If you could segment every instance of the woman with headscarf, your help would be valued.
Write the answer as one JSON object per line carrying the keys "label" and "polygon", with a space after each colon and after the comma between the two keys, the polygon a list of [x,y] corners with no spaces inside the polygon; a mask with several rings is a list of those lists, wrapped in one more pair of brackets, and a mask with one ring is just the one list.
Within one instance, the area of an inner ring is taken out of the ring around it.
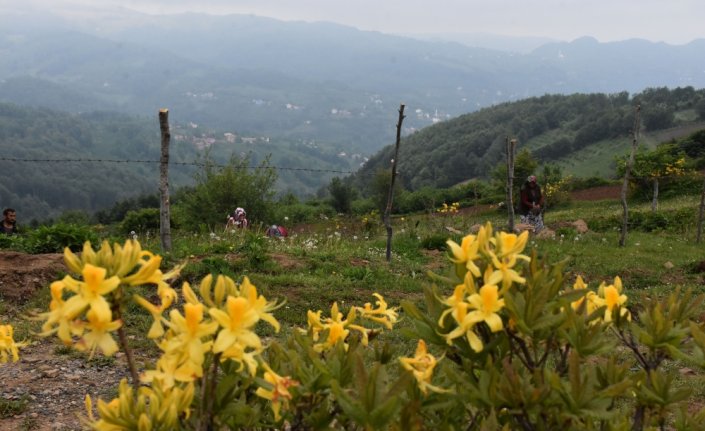
{"label": "woman with headscarf", "polygon": [[540,187],[537,183],[537,179],[535,175],[530,175],[522,187],[520,193],[520,218],[521,222],[532,226],[535,233],[544,228],[542,216],[544,204],[544,197]]}

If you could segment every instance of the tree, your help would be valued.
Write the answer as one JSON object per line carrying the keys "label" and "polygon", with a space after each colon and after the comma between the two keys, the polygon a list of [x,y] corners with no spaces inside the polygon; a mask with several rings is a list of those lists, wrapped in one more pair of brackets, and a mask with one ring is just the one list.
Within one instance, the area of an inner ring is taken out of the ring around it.
{"label": "tree", "polygon": [[331,204],[337,213],[350,214],[352,202],[357,196],[356,190],[354,189],[348,184],[343,183],[339,177],[334,177],[331,181],[328,187],[331,197]]}
{"label": "tree", "polygon": [[[652,202],[651,207],[651,211],[656,211],[658,207],[658,198],[660,182],[666,179],[685,174],[685,155],[681,152],[679,152],[674,144],[664,144],[651,151],[636,153],[633,166],[631,172],[633,179],[638,182],[651,184],[652,189],[651,198]],[[626,160],[623,158],[617,161],[618,175],[623,175],[625,167]]]}
{"label": "tree", "polygon": [[[533,174],[538,167],[538,163],[530,151],[526,147],[516,154],[514,161],[514,170],[515,186],[521,186],[529,175]],[[507,174],[506,162],[500,162],[493,171],[491,175],[493,182],[498,193],[503,193],[506,184]]]}
{"label": "tree", "polygon": [[642,113],[644,124],[647,131],[665,129],[673,126],[675,119],[675,115],[673,107],[665,104],[665,102],[654,106],[645,107]]}
{"label": "tree", "polygon": [[695,108],[696,113],[697,111],[698,116],[701,120],[705,120],[705,98],[703,98],[696,103]]}
{"label": "tree", "polygon": [[254,168],[250,167],[250,156],[244,156],[240,158],[233,156],[226,166],[216,166],[207,154],[202,168],[195,176],[196,184],[193,188],[183,191],[177,202],[175,210],[175,218],[180,219],[180,225],[186,228],[198,229],[200,225],[205,225],[212,230],[217,226],[225,223],[227,215],[237,207],[241,207],[245,209],[251,224],[255,221],[267,223],[271,216],[274,197],[275,193],[273,188],[277,178],[276,172],[269,165],[269,158],[265,159],[260,165]]}

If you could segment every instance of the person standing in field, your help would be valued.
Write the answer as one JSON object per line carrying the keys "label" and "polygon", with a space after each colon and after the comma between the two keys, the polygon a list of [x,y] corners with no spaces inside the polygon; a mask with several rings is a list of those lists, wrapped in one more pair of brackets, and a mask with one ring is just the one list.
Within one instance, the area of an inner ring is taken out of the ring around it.
{"label": "person standing in field", "polygon": [[535,233],[539,232],[544,226],[542,217],[544,206],[544,197],[540,187],[537,183],[537,179],[535,175],[530,175],[522,187],[520,193],[520,218],[521,222],[532,226]]}

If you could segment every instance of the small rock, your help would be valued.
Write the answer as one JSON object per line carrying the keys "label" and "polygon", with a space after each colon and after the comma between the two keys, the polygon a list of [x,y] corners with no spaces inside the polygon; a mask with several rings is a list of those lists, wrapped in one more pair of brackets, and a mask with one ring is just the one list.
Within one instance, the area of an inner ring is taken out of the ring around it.
{"label": "small rock", "polygon": [[52,378],[56,377],[59,373],[60,371],[56,369],[52,369],[44,371],[43,371],[42,375],[44,376],[42,377]]}
{"label": "small rock", "polygon": [[462,232],[454,228],[449,226],[445,226],[445,229],[450,232],[456,234],[462,234]]}
{"label": "small rock", "polygon": [[672,262],[668,261],[666,262],[665,262],[663,266],[667,269],[671,269],[674,268],[674,264]]}
{"label": "small rock", "polygon": [[685,367],[679,369],[679,373],[684,376],[689,376],[698,374],[693,370],[689,368]]}
{"label": "small rock", "polygon": [[575,220],[577,221],[572,222],[572,226],[576,229],[577,233],[582,234],[587,233],[589,229],[585,221],[581,219]]}
{"label": "small rock", "polygon": [[533,232],[534,228],[532,225],[523,223],[519,223],[514,225],[514,231],[517,233],[521,233],[525,231]]}
{"label": "small rock", "polygon": [[555,231],[552,230],[548,228],[543,228],[536,236],[536,238],[547,239],[554,239],[556,236]]}

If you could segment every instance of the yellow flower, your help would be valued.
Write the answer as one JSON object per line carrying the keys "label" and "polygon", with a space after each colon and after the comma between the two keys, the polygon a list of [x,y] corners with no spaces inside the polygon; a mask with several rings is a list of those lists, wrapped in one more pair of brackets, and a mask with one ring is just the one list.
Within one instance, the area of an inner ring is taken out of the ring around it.
{"label": "yellow flower", "polygon": [[458,264],[465,264],[467,270],[477,277],[480,277],[480,270],[474,262],[474,260],[478,258],[478,251],[481,244],[475,235],[467,235],[462,240],[460,245],[451,240],[446,241],[453,256],[450,260]]}
{"label": "yellow flower", "polygon": [[212,341],[203,342],[202,338],[212,335],[218,328],[218,322],[209,322],[203,323],[203,317],[204,305],[187,303],[184,306],[184,317],[176,310],[171,310],[170,315],[170,321],[165,322],[171,330],[168,337],[160,343],[160,347],[166,354],[173,355],[179,358],[179,363],[189,368],[196,377],[201,377],[203,364],[206,352],[211,351]]}
{"label": "yellow flower", "polygon": [[156,305],[136,294],[132,296],[136,302],[148,311],[152,316],[153,322],[148,332],[147,337],[151,339],[155,339],[164,336],[164,329],[162,323],[162,313],[171,306],[172,300],[170,296],[166,297],[161,303],[160,305]]}
{"label": "yellow flower", "polygon": [[0,363],[7,363],[11,355],[13,362],[17,362],[19,359],[19,348],[23,347],[27,344],[23,342],[17,343],[14,339],[14,329],[12,325],[6,324],[8,325],[0,325]]}
{"label": "yellow flower", "polygon": [[453,296],[447,299],[444,303],[452,307],[443,312],[438,326],[443,327],[442,321],[448,313],[452,315],[458,326],[449,333],[444,335],[448,344],[452,344],[453,339],[465,336],[473,351],[480,352],[483,348],[483,343],[474,331],[474,326],[480,322],[485,322],[494,333],[503,328],[503,323],[498,313],[504,306],[504,300],[499,298],[498,286],[490,284],[486,284],[480,288],[479,292],[471,295],[465,300],[464,285],[457,285]]}
{"label": "yellow flower", "polygon": [[282,406],[288,407],[288,402],[293,398],[288,388],[300,385],[299,383],[289,377],[282,377],[273,371],[267,363],[262,363],[265,370],[264,379],[268,384],[272,386],[272,389],[266,389],[262,386],[256,390],[256,395],[271,401],[272,406],[272,410],[275,416],[275,421],[279,421],[281,417],[280,413]]}
{"label": "yellow flower", "polygon": [[493,265],[496,270],[492,272],[486,283],[491,284],[495,284],[501,281],[502,283],[502,290],[505,291],[510,287],[513,282],[516,282],[522,284],[526,282],[525,278],[521,277],[517,271],[512,268],[516,265],[517,259],[520,255],[512,254],[499,257],[492,252],[490,252],[491,260]]}
{"label": "yellow flower", "polygon": [[112,315],[109,302],[103,297],[117,288],[120,283],[120,279],[116,276],[106,279],[106,275],[107,271],[103,268],[94,266],[90,264],[85,264],[82,271],[83,282],[77,281],[67,275],[63,280],[64,285],[68,290],[78,293],[69,298],[63,306],[66,318],[71,319],[78,316],[87,306],[96,313],[99,320],[104,321],[108,321],[112,320]]}
{"label": "yellow flower", "polygon": [[344,319],[338,308],[336,301],[331,308],[331,317],[323,319],[321,319],[321,311],[316,312],[308,311],[308,320],[309,328],[312,332],[312,337],[314,341],[318,340],[320,333],[327,330],[327,337],[325,341],[314,345],[314,349],[320,352],[332,348],[339,342],[344,342],[346,350],[348,346],[345,342],[351,329],[358,331],[362,337],[362,345],[368,345],[368,329],[358,325],[353,324],[356,318],[356,307],[351,308],[346,319]]}
{"label": "yellow flower", "polygon": [[506,258],[512,256],[523,260],[530,261],[530,257],[520,254],[524,249],[528,240],[529,231],[524,231],[519,235],[502,232],[498,232],[495,237],[496,243],[496,254],[498,258]]}
{"label": "yellow flower", "polygon": [[631,315],[624,305],[627,300],[627,296],[621,293],[622,291],[622,283],[620,277],[615,277],[614,283],[611,285],[605,285],[603,282],[599,288],[602,301],[601,305],[606,306],[604,317],[604,322],[611,322],[614,310],[619,309],[620,316],[631,320]]}
{"label": "yellow flower", "polygon": [[96,252],[93,250],[89,241],[84,243],[83,250],[80,258],[74,254],[67,248],[64,249],[64,259],[68,268],[73,272],[77,274],[82,273],[83,267],[88,264],[105,268],[108,273],[108,277],[117,276],[121,278],[132,272],[134,268],[138,263],[142,252],[139,242],[128,239],[123,247],[116,243],[112,249],[107,241],[103,241],[100,249]]}
{"label": "yellow flower", "polygon": [[[592,291],[588,291],[585,296],[571,303],[571,307],[575,310],[579,310],[585,302],[585,311],[587,315],[591,314],[598,308],[602,305],[601,300],[596,293]],[[578,275],[574,284],[573,287],[574,290],[580,290],[587,289],[587,285],[584,281],[581,276]]]}
{"label": "yellow flower", "polygon": [[174,386],[179,382],[186,383],[191,382],[198,377],[193,368],[180,363],[179,358],[174,355],[165,354],[160,357],[154,370],[148,370],[142,373],[140,380],[145,383],[150,383],[158,380],[166,390]]}
{"label": "yellow flower", "polygon": [[209,309],[209,312],[222,328],[218,334],[214,343],[213,348],[213,353],[222,353],[223,360],[228,359],[233,359],[242,363],[242,356],[240,353],[245,351],[246,348],[251,348],[258,352],[262,351],[262,344],[260,338],[250,329],[256,324],[259,319],[259,313],[253,308],[248,299],[241,297],[233,297],[228,297],[225,305],[227,312],[214,308]]}
{"label": "yellow flower", "polygon": [[76,345],[77,349],[83,351],[88,350],[91,358],[98,347],[106,356],[110,356],[118,350],[118,345],[110,334],[110,331],[116,331],[122,324],[121,320],[112,321],[110,317],[106,320],[101,319],[104,317],[91,308],[86,315],[87,321],[83,326],[88,330]]}
{"label": "yellow flower", "polygon": [[47,320],[42,326],[41,336],[47,336],[57,332],[58,337],[65,343],[71,343],[72,339],[72,323],[71,319],[67,314],[65,310],[65,302],[63,299],[63,292],[66,285],[61,281],[55,281],[50,286],[50,290],[52,299],[49,307],[50,311],[39,315],[39,318]]}
{"label": "yellow flower", "polygon": [[431,382],[433,375],[433,371],[437,363],[436,357],[428,353],[425,341],[421,339],[418,342],[416,351],[414,357],[403,357],[399,359],[403,368],[411,372],[414,377],[417,381],[419,388],[423,394],[427,394],[429,390],[436,392],[449,392],[442,388],[432,385]]}
{"label": "yellow flower", "polygon": [[[451,345],[453,340],[462,336],[465,336],[472,349],[478,352],[482,350],[483,346],[482,342],[473,330],[474,326],[477,322],[473,320],[468,312],[470,304],[462,300],[458,299],[459,289],[462,286],[458,286],[455,291],[454,300],[455,302],[451,310],[446,310],[444,314],[450,313],[456,322],[458,326],[450,332],[444,335],[447,343]],[[439,326],[442,326],[439,321]]]}
{"label": "yellow flower", "polygon": [[268,302],[264,296],[258,294],[255,286],[250,283],[249,279],[246,275],[239,288],[241,296],[247,299],[251,307],[257,314],[259,319],[263,320],[270,324],[275,330],[277,333],[280,329],[280,325],[279,323],[270,312],[282,305],[272,302]]}
{"label": "yellow flower", "polygon": [[466,291],[464,283],[456,286],[453,295],[452,295],[442,302],[449,307],[451,307],[443,311],[438,321],[438,326],[442,328],[444,327],[444,323],[445,317],[450,313],[456,322],[462,322],[469,306],[469,304],[465,302],[465,295]]}
{"label": "yellow flower", "polygon": [[504,329],[501,317],[496,313],[503,308],[505,303],[504,299],[500,299],[497,285],[486,284],[480,288],[479,293],[471,295],[468,299],[469,303],[475,310],[469,313],[470,319],[479,322],[481,321],[487,323],[493,333]]}
{"label": "yellow flower", "polygon": [[228,347],[222,354],[221,359],[225,360],[229,359],[238,362],[240,365],[237,371],[239,372],[243,370],[246,365],[249,373],[254,376],[256,373],[258,364],[255,355],[259,354],[259,350],[252,350],[250,346],[238,341]]}
{"label": "yellow flower", "polygon": [[123,283],[135,286],[146,284],[157,284],[163,281],[164,275],[159,268],[161,263],[162,257],[154,254],[148,251],[142,251],[140,254],[140,259],[138,260],[139,268],[135,273],[125,277],[122,280]]}
{"label": "yellow flower", "polygon": [[377,322],[385,326],[386,328],[391,330],[393,326],[398,320],[398,314],[395,308],[389,308],[382,295],[376,293],[372,294],[378,299],[376,302],[377,308],[373,309],[370,303],[366,303],[363,307],[356,307],[361,317]]}
{"label": "yellow flower", "polygon": [[98,400],[97,407],[100,419],[95,421],[92,411],[92,402],[87,395],[85,403],[88,413],[88,420],[87,427],[99,431],[135,430],[144,431],[155,429],[163,430],[180,429],[180,417],[188,418],[190,414],[190,407],[194,394],[194,385],[189,383],[182,387],[176,386],[166,386],[159,380],[153,381],[150,387],[142,387],[135,392],[125,379],[120,382],[118,397],[107,403],[101,399]]}

